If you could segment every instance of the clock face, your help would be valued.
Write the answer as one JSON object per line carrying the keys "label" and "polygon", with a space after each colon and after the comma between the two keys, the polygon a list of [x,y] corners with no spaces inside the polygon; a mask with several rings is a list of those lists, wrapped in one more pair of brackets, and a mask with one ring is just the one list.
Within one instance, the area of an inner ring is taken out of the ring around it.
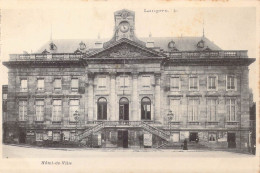
{"label": "clock face", "polygon": [[124,22],[120,24],[120,31],[124,33],[128,31],[129,29],[129,23],[125,22]]}

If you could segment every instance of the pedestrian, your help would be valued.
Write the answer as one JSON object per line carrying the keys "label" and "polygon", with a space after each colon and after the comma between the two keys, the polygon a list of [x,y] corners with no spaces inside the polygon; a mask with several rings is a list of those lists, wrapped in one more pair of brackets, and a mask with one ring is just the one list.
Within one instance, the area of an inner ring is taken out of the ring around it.
{"label": "pedestrian", "polygon": [[183,150],[188,150],[187,144],[187,140],[185,139],[184,141]]}

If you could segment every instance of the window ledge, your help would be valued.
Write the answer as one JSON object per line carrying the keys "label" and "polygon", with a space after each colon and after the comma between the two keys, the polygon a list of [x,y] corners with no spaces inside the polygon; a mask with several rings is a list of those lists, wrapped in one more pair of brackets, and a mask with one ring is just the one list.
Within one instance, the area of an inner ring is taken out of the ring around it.
{"label": "window ledge", "polygon": [[235,121],[234,121],[230,121],[225,123],[228,125],[238,125],[240,123]]}
{"label": "window ledge", "polygon": [[191,121],[187,123],[190,125],[199,125],[201,123],[196,121],[195,121]]}
{"label": "window ledge", "polygon": [[218,125],[220,123],[216,121],[209,121],[205,123],[208,125]]}

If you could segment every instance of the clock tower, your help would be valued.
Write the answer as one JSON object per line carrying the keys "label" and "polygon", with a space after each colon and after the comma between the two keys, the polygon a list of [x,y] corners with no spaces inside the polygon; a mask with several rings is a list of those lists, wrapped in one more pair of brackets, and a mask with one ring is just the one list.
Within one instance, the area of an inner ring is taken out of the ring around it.
{"label": "clock tower", "polygon": [[116,41],[121,39],[122,38],[126,38],[130,40],[133,40],[134,36],[135,22],[135,16],[134,12],[129,10],[124,9],[119,11],[118,11],[114,13],[115,27],[115,29],[114,29]]}
{"label": "clock tower", "polygon": [[115,23],[114,34],[113,38],[109,41],[104,43],[103,46],[104,48],[108,47],[112,43],[124,38],[138,43],[144,46],[146,45],[144,42],[139,40],[135,35],[135,13],[132,11],[125,9],[117,11],[114,14],[114,19]]}

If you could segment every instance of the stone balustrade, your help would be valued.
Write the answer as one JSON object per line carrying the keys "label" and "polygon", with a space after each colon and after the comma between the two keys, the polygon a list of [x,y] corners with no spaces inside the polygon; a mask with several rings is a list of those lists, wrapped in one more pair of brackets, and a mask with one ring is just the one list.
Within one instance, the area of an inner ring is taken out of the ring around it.
{"label": "stone balustrade", "polygon": [[[232,50],[229,50],[225,51],[193,51],[173,52],[168,52],[165,54],[171,58],[189,59],[190,58],[248,58],[246,50],[237,50],[239,51]],[[84,54],[66,53],[55,53],[53,54],[10,54],[10,61],[50,61],[79,60],[77,59],[83,58]]]}

